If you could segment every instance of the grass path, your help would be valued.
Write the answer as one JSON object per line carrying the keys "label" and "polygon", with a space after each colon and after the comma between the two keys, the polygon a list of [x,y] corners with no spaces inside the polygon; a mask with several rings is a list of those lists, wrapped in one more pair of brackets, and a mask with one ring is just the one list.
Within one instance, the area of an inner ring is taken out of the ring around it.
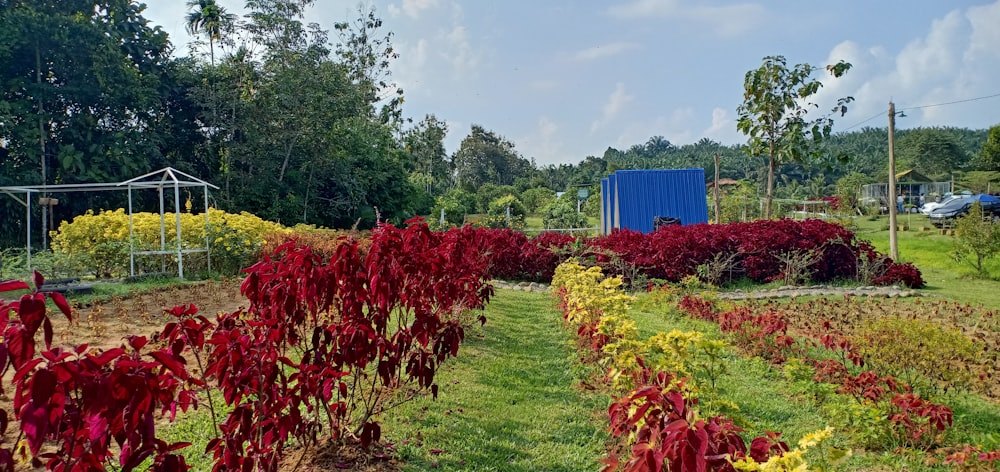
{"label": "grass path", "polygon": [[575,389],[572,337],[560,325],[560,316],[550,296],[543,294],[499,290],[486,310],[487,326],[469,330],[458,357],[445,363],[435,380],[441,387],[438,399],[423,398],[405,405],[385,419],[384,430],[389,440],[396,443],[406,470],[555,471],[597,470],[607,436],[602,413],[607,406],[608,398]]}

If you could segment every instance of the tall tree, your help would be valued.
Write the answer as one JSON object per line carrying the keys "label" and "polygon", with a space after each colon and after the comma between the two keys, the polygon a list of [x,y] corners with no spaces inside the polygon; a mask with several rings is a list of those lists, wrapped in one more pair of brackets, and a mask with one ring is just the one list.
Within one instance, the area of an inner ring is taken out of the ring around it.
{"label": "tall tree", "polygon": [[196,35],[204,33],[207,37],[209,42],[210,56],[210,63],[214,67],[215,63],[214,46],[216,41],[220,40],[224,31],[228,30],[236,20],[236,15],[227,12],[224,7],[218,5],[215,0],[188,0],[187,5],[190,11],[186,17],[186,28],[189,34]]}
{"label": "tall tree", "polygon": [[401,108],[403,101],[403,90],[391,78],[390,68],[392,61],[398,58],[398,54],[391,44],[392,32],[380,33],[384,21],[377,16],[374,6],[367,8],[363,5],[358,5],[358,18],[352,22],[339,22],[334,25],[340,36],[340,41],[335,49],[343,64],[348,69],[351,80],[361,88],[368,102],[379,105],[377,112],[380,120],[385,123],[398,124],[401,120]]}
{"label": "tall tree", "polygon": [[983,168],[989,170],[1000,170],[1000,125],[996,125],[990,128],[986,140],[982,145],[979,151],[977,161],[978,165]]}
{"label": "tall tree", "polygon": [[452,160],[458,185],[467,191],[474,192],[485,183],[492,183],[496,185],[511,185],[520,177],[529,175],[534,168],[533,164],[519,155],[512,142],[501,136],[478,125],[473,125],[470,133],[461,143]]}
{"label": "tall tree", "polygon": [[897,168],[901,171],[909,168],[917,171],[933,179],[946,180],[951,172],[963,170],[970,159],[967,151],[962,147],[957,138],[950,130],[942,128],[919,128],[910,130],[905,134],[900,136],[896,145],[896,150],[898,161]]}
{"label": "tall tree", "polygon": [[[356,65],[332,51],[327,34],[319,25],[302,23],[312,0],[250,0],[248,20],[241,25],[249,42],[206,72],[219,87],[199,87],[195,94],[203,104],[204,131],[219,149],[205,149],[212,160],[218,159],[227,179],[225,204],[235,210],[248,210],[267,218],[288,224],[300,222],[336,227],[352,226],[360,218],[363,225],[374,225],[377,206],[384,219],[399,221],[418,212],[419,193],[407,180],[405,157],[395,120],[384,120],[376,110],[378,97],[360,76]],[[366,50],[364,44],[357,43],[358,50]],[[428,197],[424,207],[433,203]]]}
{"label": "tall tree", "polygon": [[410,180],[429,195],[433,197],[439,196],[452,186],[451,169],[444,143],[448,128],[446,123],[430,113],[415,126],[404,134],[403,141],[407,157],[407,166],[410,173]]}
{"label": "tall tree", "polygon": [[[832,133],[833,119],[828,115],[810,120],[809,112],[819,106],[811,101],[822,86],[822,82],[812,76],[819,69],[808,64],[799,64],[789,69],[783,56],[769,56],[764,58],[761,66],[746,73],[744,83],[744,101],[738,108],[737,129],[748,136],[747,153],[752,156],[768,155],[765,218],[771,218],[775,169],[785,162],[802,160],[810,155],[819,156],[818,145]],[[826,66],[826,70],[835,78],[840,77],[851,68],[851,64],[841,61],[836,64]],[[847,104],[853,100],[852,96],[839,99],[831,112],[843,115],[847,110]]]}
{"label": "tall tree", "polygon": [[[159,27],[153,28],[142,15],[144,6],[128,0],[70,0],[62,1],[6,0],[0,7],[0,102],[0,155],[0,184],[36,185],[41,184],[120,181],[138,175],[163,162],[166,142],[162,124],[168,120],[164,110],[165,85],[162,81],[169,58],[167,36]],[[121,203],[116,195],[89,195],[84,198],[64,199],[57,210],[57,217],[71,216],[93,204],[107,207]],[[20,220],[5,213],[0,218],[5,221]]]}

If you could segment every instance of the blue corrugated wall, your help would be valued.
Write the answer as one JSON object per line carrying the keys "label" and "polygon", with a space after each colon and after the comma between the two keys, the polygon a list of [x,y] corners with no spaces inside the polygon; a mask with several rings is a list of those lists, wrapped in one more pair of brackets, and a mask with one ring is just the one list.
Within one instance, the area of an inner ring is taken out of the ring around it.
{"label": "blue corrugated wall", "polygon": [[600,213],[601,221],[599,230],[603,234],[607,234],[610,230],[611,226],[610,221],[610,210],[607,199],[602,196],[609,194],[609,179],[604,177],[601,181],[601,209]]}
{"label": "blue corrugated wall", "polygon": [[610,209],[609,224],[605,226],[607,232],[614,228],[629,229],[646,233],[653,231],[653,217],[658,216],[679,218],[683,225],[706,223],[708,218],[704,169],[661,169],[659,170],[624,170],[618,171],[608,177],[607,192],[602,180],[602,207]]}

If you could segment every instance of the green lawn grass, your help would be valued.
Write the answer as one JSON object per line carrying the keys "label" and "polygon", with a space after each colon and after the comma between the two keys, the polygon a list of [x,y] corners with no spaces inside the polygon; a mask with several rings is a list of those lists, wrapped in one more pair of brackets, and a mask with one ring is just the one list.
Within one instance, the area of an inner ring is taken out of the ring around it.
{"label": "green lawn grass", "polygon": [[561,326],[561,317],[551,297],[545,294],[499,290],[486,311],[487,325],[470,330],[458,356],[444,364],[434,380],[441,386],[437,400],[427,397],[405,404],[385,419],[384,428],[389,440],[397,445],[406,470],[561,471],[597,470],[607,437],[602,413],[608,405],[608,398],[576,388],[572,338]]}
{"label": "green lawn grass", "polygon": [[[932,227],[924,215],[900,215],[899,222],[904,224],[909,217],[910,228],[906,231],[897,231],[897,237],[900,260],[904,262],[911,262],[919,268],[927,285],[923,292],[932,297],[947,298],[992,307],[1000,306],[1000,259],[991,259],[985,265],[988,274],[985,278],[976,274],[972,266],[968,262],[954,260],[951,254],[954,246],[954,236],[944,235],[938,230]],[[889,253],[888,217],[881,217],[873,221],[867,218],[858,218],[856,233],[858,237],[870,241],[880,252]],[[930,228],[921,232],[921,227]]]}

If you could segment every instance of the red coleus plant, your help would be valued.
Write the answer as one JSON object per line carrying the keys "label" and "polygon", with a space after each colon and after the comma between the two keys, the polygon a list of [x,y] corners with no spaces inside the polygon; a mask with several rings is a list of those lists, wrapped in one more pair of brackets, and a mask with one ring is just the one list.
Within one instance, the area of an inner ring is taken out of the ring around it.
{"label": "red coleus plant", "polygon": [[[645,381],[633,391],[618,399],[609,407],[610,431],[614,436],[625,437],[634,434],[635,441],[623,469],[628,472],[691,471],[736,471],[730,462],[747,456],[747,447],[739,433],[743,430],[721,415],[704,420],[699,418],[689,404],[698,401],[686,398],[682,393],[683,381],[676,380],[667,372],[652,373],[646,370]],[[761,463],[772,455],[779,455],[788,451],[788,446],[777,440],[777,435],[752,440],[751,456]],[[605,461],[604,471],[616,470],[620,464],[617,457],[613,456]]]}
{"label": "red coleus plant", "polygon": [[776,363],[782,363],[792,354],[797,352],[795,339],[788,334],[788,320],[783,314],[777,311],[766,311],[760,314],[754,314],[748,307],[738,307],[730,311],[720,313],[718,317],[720,329],[724,332],[731,334],[734,344],[751,355],[762,357]]}
{"label": "red coleus plant", "polygon": [[[293,241],[280,246],[274,254],[248,269],[241,291],[250,300],[248,311],[219,316],[217,329],[204,343],[207,355],[206,375],[215,380],[225,400],[234,409],[220,426],[223,435],[207,446],[217,460],[215,470],[275,470],[288,440],[293,438],[305,445],[311,445],[326,430],[334,440],[358,440],[364,447],[380,440],[379,414],[389,407],[390,393],[409,380],[436,396],[435,374],[440,363],[457,354],[465,333],[461,316],[467,309],[482,308],[493,291],[486,282],[488,261],[480,252],[480,235],[472,227],[432,233],[422,222],[412,222],[405,230],[383,225],[374,231],[366,254],[352,241],[342,242],[329,262]],[[186,335],[188,342],[197,337]]]}
{"label": "red coleus plant", "polygon": [[[860,257],[870,261],[880,261],[880,271],[874,274],[873,282],[879,285],[902,284],[916,289],[924,286],[919,270],[910,264],[897,264],[875,251],[869,243],[858,240],[851,231],[837,224],[814,219],[801,221],[789,220],[763,220],[745,223],[733,223],[713,225],[668,226],[649,234],[626,230],[616,231],[606,236],[590,239],[588,243],[596,254],[597,263],[609,274],[624,275],[614,271],[620,267],[633,267],[647,277],[665,279],[676,282],[689,275],[696,275],[698,266],[711,262],[719,256],[733,256],[730,274],[737,277],[744,275],[757,282],[768,282],[782,278],[784,269],[780,256],[815,252],[819,257],[808,269],[812,281],[821,282],[837,279],[854,279],[857,275]],[[616,265],[612,254],[621,260]]]}
{"label": "red coleus plant", "polygon": [[[37,466],[45,466],[48,470],[73,471],[104,470],[104,464],[113,457],[112,440],[118,447],[118,463],[122,470],[131,471],[148,458],[153,457],[153,471],[178,471],[189,470],[183,458],[176,454],[186,443],[168,444],[156,437],[155,419],[158,414],[169,413],[172,419],[178,408],[184,410],[196,404],[196,397],[188,387],[199,382],[190,377],[174,351],[163,349],[144,354],[141,350],[148,344],[145,337],[131,337],[126,346],[98,352],[82,345],[66,350],[51,347],[53,335],[52,323],[47,314],[45,299],[49,298],[70,319],[70,308],[61,294],[44,292],[44,278],[35,272],[35,291],[24,295],[16,302],[0,302],[0,329],[4,334],[0,349],[0,362],[4,372],[11,367],[15,372],[11,380],[15,389],[13,404],[15,419]],[[0,470],[13,470],[13,454],[6,448],[0,451]],[[29,289],[22,281],[0,282],[0,292]],[[35,344],[35,334],[40,328],[43,332],[44,349],[39,352]],[[6,411],[0,411],[0,430],[6,431],[9,419]],[[54,448],[43,450],[42,445],[48,441],[54,442]]]}
{"label": "red coleus plant", "polygon": [[[328,261],[292,241],[250,269],[240,291],[251,301],[248,309],[218,316],[214,323],[200,314],[193,305],[166,310],[175,317],[156,337],[156,349],[149,350],[146,337],[130,337],[126,346],[98,352],[83,345],[67,350],[52,347],[53,328],[44,304],[48,296],[69,318],[71,309],[60,294],[43,292],[44,279],[36,273],[36,290],[11,303],[0,301],[0,366],[14,369],[14,416],[37,465],[60,471],[104,470],[117,448],[117,464],[127,472],[150,458],[153,471],[182,471],[190,469],[178,452],[186,443],[168,444],[156,436],[156,415],[165,414],[172,420],[177,411],[197,405],[195,389],[205,389],[211,406],[207,379],[216,385],[231,410],[207,448],[215,458],[214,470],[276,470],[289,439],[309,446],[324,430],[337,440],[358,440],[364,447],[380,440],[381,430],[377,421],[393,391],[409,380],[436,395],[435,373],[440,363],[456,354],[463,338],[466,309],[482,308],[491,295],[481,238],[470,228],[432,234],[423,223],[414,222],[404,230],[385,225],[374,232],[369,250],[363,253],[356,242],[346,240],[336,246],[336,256]],[[14,455],[0,442],[0,472],[14,470]],[[31,289],[25,282],[0,282],[0,292]],[[193,356],[203,377],[192,376],[186,367]],[[6,431],[10,417],[0,409],[0,434]],[[35,334],[42,331],[45,349],[36,348]]]}

